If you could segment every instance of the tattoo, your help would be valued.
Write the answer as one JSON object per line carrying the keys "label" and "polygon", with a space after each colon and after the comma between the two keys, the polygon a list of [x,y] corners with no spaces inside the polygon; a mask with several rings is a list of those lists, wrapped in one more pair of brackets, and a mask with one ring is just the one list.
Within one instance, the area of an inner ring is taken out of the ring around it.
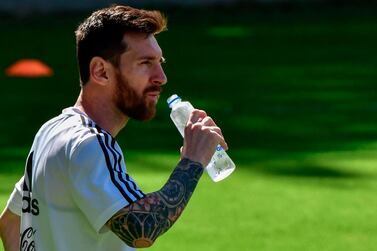
{"label": "tattoo", "polygon": [[203,172],[203,168],[201,164],[185,158],[180,161],[167,182],[159,191],[148,194],[143,198],[122,209],[107,222],[107,226],[130,247],[150,247],[156,239],[170,228],[179,217],[186,206]]}

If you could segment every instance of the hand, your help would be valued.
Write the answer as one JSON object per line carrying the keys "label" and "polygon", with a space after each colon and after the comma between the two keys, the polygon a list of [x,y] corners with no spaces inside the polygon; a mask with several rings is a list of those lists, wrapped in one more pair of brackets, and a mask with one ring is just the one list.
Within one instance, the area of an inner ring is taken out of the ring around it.
{"label": "hand", "polygon": [[205,167],[207,166],[211,159],[216,149],[216,147],[219,143],[226,151],[228,149],[227,145],[222,134],[221,130],[215,123],[204,111],[195,109],[191,114],[188,122],[185,128],[185,133],[183,149],[181,151],[182,157],[186,157],[193,161],[199,162]]}

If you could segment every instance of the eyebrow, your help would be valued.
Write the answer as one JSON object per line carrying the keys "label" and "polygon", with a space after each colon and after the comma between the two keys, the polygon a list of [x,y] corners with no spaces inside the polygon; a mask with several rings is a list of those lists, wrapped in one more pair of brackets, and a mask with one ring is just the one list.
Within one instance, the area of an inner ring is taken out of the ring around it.
{"label": "eyebrow", "polygon": [[[142,57],[138,60],[157,60],[158,58],[159,57],[148,56],[144,56],[146,57]],[[166,59],[163,57],[161,57],[159,61],[161,62],[159,63],[166,63]]]}

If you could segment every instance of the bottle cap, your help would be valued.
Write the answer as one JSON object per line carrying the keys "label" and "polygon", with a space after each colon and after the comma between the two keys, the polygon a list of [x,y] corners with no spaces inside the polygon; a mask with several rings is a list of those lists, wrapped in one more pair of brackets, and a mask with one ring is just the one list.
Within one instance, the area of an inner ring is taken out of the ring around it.
{"label": "bottle cap", "polygon": [[174,94],[168,98],[167,101],[169,108],[173,108],[171,107],[177,102],[181,101],[181,99],[178,95]]}

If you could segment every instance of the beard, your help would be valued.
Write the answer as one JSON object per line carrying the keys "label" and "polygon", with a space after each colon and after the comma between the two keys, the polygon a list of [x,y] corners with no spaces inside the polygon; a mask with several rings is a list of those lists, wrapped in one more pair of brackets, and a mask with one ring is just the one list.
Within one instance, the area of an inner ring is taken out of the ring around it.
{"label": "beard", "polygon": [[116,90],[114,95],[114,99],[116,107],[125,115],[133,119],[142,121],[146,121],[151,119],[155,116],[156,110],[156,103],[152,102],[148,102],[146,95],[148,92],[155,91],[162,91],[160,86],[151,86],[143,90],[141,97],[129,84],[127,80],[123,78],[119,71],[116,74],[117,83],[116,81]]}

